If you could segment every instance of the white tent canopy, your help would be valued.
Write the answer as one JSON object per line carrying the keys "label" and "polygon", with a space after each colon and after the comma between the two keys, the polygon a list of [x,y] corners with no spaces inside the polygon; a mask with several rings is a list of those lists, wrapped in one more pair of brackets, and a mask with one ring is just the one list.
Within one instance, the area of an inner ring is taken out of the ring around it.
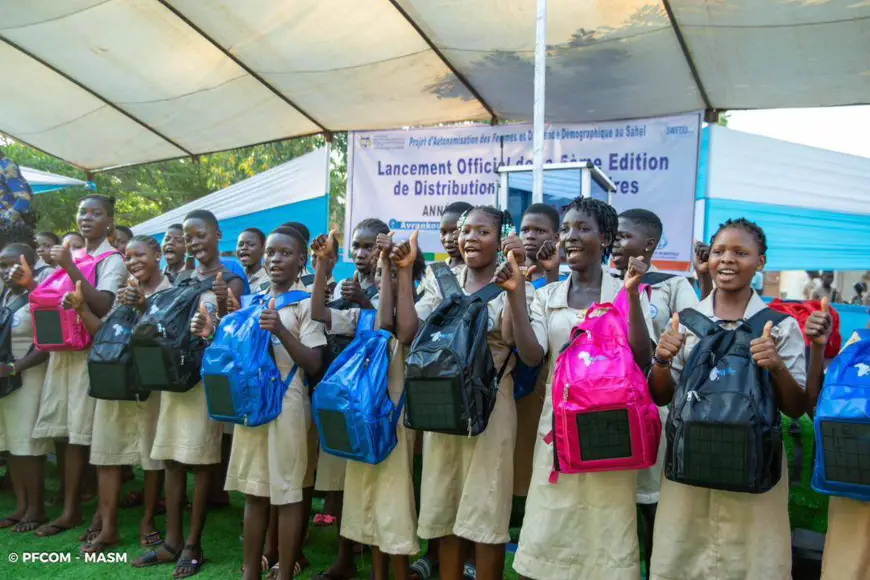
{"label": "white tent canopy", "polygon": [[31,168],[22,166],[20,169],[22,175],[36,194],[52,191],[69,187],[85,187],[90,188],[91,184],[77,179]]}
{"label": "white tent canopy", "polygon": [[[324,197],[319,217],[325,224],[326,216],[326,196],[328,192],[328,148],[321,148],[165,213],[132,228],[135,234],[152,235],[163,234],[170,225],[183,222],[184,217],[193,210],[202,209],[211,211],[221,223],[226,235],[232,232],[232,218],[246,216],[243,227],[259,227],[265,231],[269,231],[280,223],[293,220],[307,222],[296,215],[282,214],[266,218],[268,210]],[[252,217],[252,214],[262,215],[267,223]],[[233,238],[230,243],[235,246]]]}
{"label": "white tent canopy", "polygon": [[[467,120],[529,120],[532,115],[535,7],[534,0],[295,0],[90,0],[40,1],[0,0],[0,58],[8,81],[0,95],[0,131],[88,170],[197,154],[314,133],[353,129],[376,129]],[[546,120],[578,122],[647,117],[703,109],[780,108],[870,103],[870,3],[850,0],[764,2],[756,0],[621,0],[617,1],[549,0]]]}

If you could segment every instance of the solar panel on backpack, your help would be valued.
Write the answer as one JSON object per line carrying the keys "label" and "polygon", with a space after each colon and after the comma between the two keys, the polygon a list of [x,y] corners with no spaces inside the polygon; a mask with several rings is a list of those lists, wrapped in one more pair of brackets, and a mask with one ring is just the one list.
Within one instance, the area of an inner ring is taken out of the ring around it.
{"label": "solar panel on backpack", "polygon": [[318,411],[322,433],[328,448],[350,453],[354,450],[348,427],[345,415],[339,411],[322,409]]}
{"label": "solar panel on backpack", "polygon": [[747,485],[749,478],[749,430],[743,427],[730,425],[688,424],[686,428],[685,443],[685,479],[701,484],[722,487]]}
{"label": "solar panel on backpack", "polygon": [[33,319],[38,343],[48,345],[63,344],[64,341],[63,336],[60,313],[56,311],[46,310],[35,310],[33,313]]}
{"label": "solar panel on backpack", "polygon": [[116,364],[101,364],[99,365],[89,365],[89,375],[90,383],[94,385],[99,385],[102,398],[109,400],[125,400],[129,399],[128,386],[130,379],[130,368],[128,365]]}
{"label": "solar panel on backpack", "polygon": [[823,453],[826,476],[828,480],[851,484],[864,485],[870,485],[870,425],[835,421],[821,421]]}
{"label": "solar panel on backpack", "polygon": [[171,378],[167,371],[167,362],[164,358],[162,349],[158,346],[134,346],[133,349],[140,384],[144,387],[162,386],[171,382]]}
{"label": "solar panel on backpack", "polygon": [[410,380],[406,381],[406,389],[408,422],[413,425],[415,429],[424,430],[460,430],[465,429],[461,417],[463,413],[463,407],[460,390],[452,379],[416,381]]}
{"label": "solar panel on backpack", "polygon": [[577,427],[580,440],[580,451],[582,460],[587,461],[631,457],[632,453],[629,418],[627,409],[617,409],[577,414],[576,419]]}
{"label": "solar panel on backpack", "polygon": [[204,374],[203,381],[210,413],[216,415],[225,415],[232,416],[236,414],[236,410],[232,396],[232,387],[227,376],[221,375]]}

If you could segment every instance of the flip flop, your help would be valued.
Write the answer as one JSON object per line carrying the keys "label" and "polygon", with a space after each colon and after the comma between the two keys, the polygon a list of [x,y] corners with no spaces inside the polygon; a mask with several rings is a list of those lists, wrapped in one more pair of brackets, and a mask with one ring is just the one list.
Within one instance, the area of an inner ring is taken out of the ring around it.
{"label": "flip flop", "polygon": [[156,531],[144,535],[140,535],[140,547],[153,547],[158,546],[163,543],[160,532]]}
{"label": "flip flop", "polygon": [[[189,578],[197,574],[205,563],[205,559],[203,551],[201,547],[186,545],[182,551],[190,549],[198,549],[199,554],[199,558],[195,558],[187,556],[179,557],[176,563],[176,568],[173,577],[177,580],[182,580],[186,578]],[[183,568],[187,568],[192,571],[188,573],[179,573],[179,569]]]}
{"label": "flip flop", "polygon": [[[164,542],[157,549],[148,551],[132,563],[132,566],[136,568],[145,568],[157,565],[175,563],[178,559],[182,550],[174,550]],[[165,560],[159,560],[160,550],[171,555],[171,559]]]}
{"label": "flip flop", "polygon": [[[262,574],[270,570],[270,564],[267,557],[264,554],[261,558],[261,574]],[[240,568],[240,573],[245,574],[245,568],[244,563]],[[277,568],[277,563],[276,566]]]}
{"label": "flip flop", "polygon": [[110,542],[100,541],[86,542],[80,549],[80,554],[99,554],[118,546],[120,540],[108,541]]}
{"label": "flip flop", "polygon": [[413,562],[409,567],[409,572],[412,578],[416,578],[416,580],[430,580],[438,569],[438,563],[431,560],[426,555]]}
{"label": "flip flop", "polygon": [[8,517],[3,517],[0,521],[0,529],[4,529],[13,527],[21,522],[20,518]]}
{"label": "flip flop", "polygon": [[102,532],[102,528],[89,527],[85,533],[78,538],[78,541],[82,543],[87,543],[94,539]]}
{"label": "flip flop", "polygon": [[11,532],[16,533],[26,533],[31,532],[35,530],[44,524],[48,522],[47,518],[42,520],[24,520],[20,522],[12,528]]}
{"label": "flip flop", "polygon": [[466,580],[476,580],[476,567],[470,563],[464,564],[463,573]]}
{"label": "flip flop", "polygon": [[[51,523],[42,526],[35,531],[35,536],[42,538],[48,537],[52,537],[71,530],[76,526],[66,527]],[[47,533],[50,531],[52,533]]]}

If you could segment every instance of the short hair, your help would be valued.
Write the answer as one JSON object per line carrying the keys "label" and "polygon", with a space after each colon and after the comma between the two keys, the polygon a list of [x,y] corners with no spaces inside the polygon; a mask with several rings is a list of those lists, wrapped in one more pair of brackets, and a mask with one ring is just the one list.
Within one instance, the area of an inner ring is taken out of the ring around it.
{"label": "short hair", "polygon": [[133,232],[130,228],[126,226],[116,225],[115,227],[116,231],[119,231],[124,233],[127,235],[128,239],[132,239],[134,236]]}
{"label": "short hair", "polygon": [[475,207],[468,202],[460,201],[449,203],[443,210],[442,215],[449,214],[462,214]]}
{"label": "short hair", "polygon": [[54,245],[60,245],[61,239],[55,233],[51,231],[46,230],[42,231],[36,233],[35,237],[44,236],[42,237],[47,237],[51,239]]}
{"label": "short hair", "polygon": [[166,231],[173,230],[181,230],[183,233],[183,224],[179,223],[175,223],[173,224],[169,225]]}
{"label": "short hair", "polygon": [[606,263],[612,252],[612,247],[618,235],[618,216],[615,209],[606,202],[590,197],[577,197],[567,205],[562,208],[563,216],[573,209],[586,214],[593,218],[598,226],[600,232],[609,238],[610,244],[602,250],[602,263]]}
{"label": "short hair", "polygon": [[20,243],[29,245],[35,248],[35,241],[34,228],[20,219],[0,220],[0,250],[4,246],[8,244]]}
{"label": "short hair", "polygon": [[663,231],[663,225],[660,219],[654,212],[644,209],[637,208],[631,209],[619,214],[618,218],[623,218],[629,220],[647,230],[650,235],[658,240],[661,238]]}
{"label": "short hair", "polygon": [[261,230],[257,228],[252,227],[246,229],[241,232],[244,233],[251,233],[255,235],[260,241],[261,245],[265,246],[266,236]]}
{"label": "short hair", "polygon": [[157,239],[152,236],[148,235],[135,235],[130,238],[128,245],[135,242],[144,244],[156,254],[161,254],[162,250],[161,246]]}
{"label": "short hair", "polygon": [[37,260],[36,254],[33,248],[29,245],[25,243],[10,243],[5,246],[0,252],[11,251],[24,256],[26,261],[30,266],[34,266]]}
{"label": "short hair", "polygon": [[195,219],[201,220],[217,229],[219,226],[218,221],[214,214],[207,210],[203,210],[194,210],[190,212],[185,216],[184,221]]}
{"label": "short hair", "polygon": [[80,232],[71,231],[66,233],[61,236],[62,239],[67,237],[70,236],[75,236],[79,237],[84,243],[86,241],[84,237]]}
{"label": "short hair", "polygon": [[541,215],[548,218],[552,224],[554,232],[559,232],[560,218],[558,211],[550,205],[543,203],[532,203],[526,210],[524,215]]}
{"label": "short hair", "polygon": [[287,226],[279,226],[270,233],[270,235],[285,235],[290,237],[299,243],[302,253],[307,255],[307,243],[302,234],[295,228]]}
{"label": "short hair", "polygon": [[108,196],[97,194],[89,194],[80,199],[79,205],[86,201],[91,200],[99,202],[104,208],[109,217],[114,217],[114,213],[116,201],[116,198],[112,196]]}
{"label": "short hair", "polygon": [[303,236],[306,241],[306,245],[310,240],[310,231],[305,224],[300,222],[292,221],[283,224],[283,226],[295,228]]}
{"label": "short hair", "polygon": [[368,218],[359,222],[355,227],[353,231],[355,232],[359,230],[371,230],[379,234],[388,234],[390,230],[389,226],[384,222],[377,218]]}
{"label": "short hair", "polygon": [[766,257],[767,247],[766,236],[762,228],[755,223],[744,218],[739,218],[735,219],[730,219],[721,224],[711,238],[711,247],[720,233],[728,229],[740,229],[752,235],[755,239],[759,247],[759,254]]}

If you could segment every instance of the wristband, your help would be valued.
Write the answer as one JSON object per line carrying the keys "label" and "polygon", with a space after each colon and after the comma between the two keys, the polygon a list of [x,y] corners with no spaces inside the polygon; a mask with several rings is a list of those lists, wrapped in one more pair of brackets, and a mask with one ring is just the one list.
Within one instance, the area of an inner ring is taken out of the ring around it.
{"label": "wristband", "polygon": [[666,361],[660,358],[656,355],[653,355],[652,362],[657,366],[665,368],[670,368],[672,365],[672,361]]}
{"label": "wristband", "polygon": [[14,363],[6,363],[7,366],[9,370],[8,376],[15,376],[16,372]]}

